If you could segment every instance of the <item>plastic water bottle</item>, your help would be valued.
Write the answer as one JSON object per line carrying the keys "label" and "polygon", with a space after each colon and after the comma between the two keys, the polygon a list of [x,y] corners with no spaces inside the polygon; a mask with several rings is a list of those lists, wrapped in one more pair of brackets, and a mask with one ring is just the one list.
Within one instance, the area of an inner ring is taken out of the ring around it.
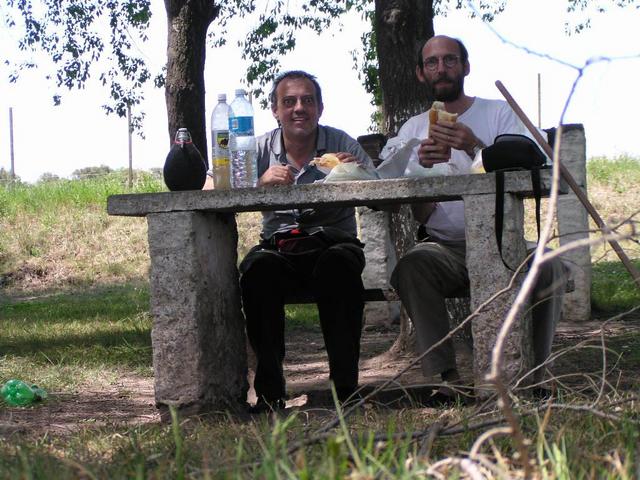
{"label": "plastic water bottle", "polygon": [[242,89],[235,90],[236,96],[230,106],[229,119],[229,146],[231,161],[232,187],[237,188],[254,187],[257,182],[257,174],[256,141],[254,136],[253,113],[253,108],[246,98],[246,92]]}
{"label": "plastic water bottle", "polygon": [[205,184],[206,178],[207,165],[199,151],[192,142],[191,136],[189,132],[186,128],[180,128],[176,134],[174,143],[169,152],[165,161],[163,172],[164,181],[170,191],[191,190],[201,190]]}
{"label": "plastic water bottle", "polygon": [[215,189],[231,189],[230,174],[229,141],[229,106],[226,102],[226,94],[218,94],[218,103],[214,109],[211,118],[212,167],[214,186]]}
{"label": "plastic water bottle", "polygon": [[31,386],[22,380],[12,379],[5,383],[0,391],[0,393],[5,402],[11,406],[26,406],[38,401],[46,399],[47,395],[46,391],[34,385]]}

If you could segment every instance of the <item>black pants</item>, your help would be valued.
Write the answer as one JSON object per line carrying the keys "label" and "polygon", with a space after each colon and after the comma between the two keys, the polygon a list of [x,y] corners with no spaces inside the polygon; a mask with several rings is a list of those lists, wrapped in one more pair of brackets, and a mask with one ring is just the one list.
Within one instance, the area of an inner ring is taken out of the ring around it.
{"label": "black pants", "polygon": [[344,399],[358,387],[358,366],[364,304],[362,299],[363,289],[361,275],[365,262],[362,249],[354,244],[340,243],[318,252],[299,255],[282,254],[266,246],[257,246],[249,252],[240,265],[243,308],[246,319],[248,338],[257,358],[257,363],[254,387],[258,397],[270,401],[285,397],[286,391],[282,365],[285,354],[284,331],[284,307],[286,295],[300,290],[312,293],[317,303],[320,322],[329,360],[330,378],[335,384],[339,398]]}

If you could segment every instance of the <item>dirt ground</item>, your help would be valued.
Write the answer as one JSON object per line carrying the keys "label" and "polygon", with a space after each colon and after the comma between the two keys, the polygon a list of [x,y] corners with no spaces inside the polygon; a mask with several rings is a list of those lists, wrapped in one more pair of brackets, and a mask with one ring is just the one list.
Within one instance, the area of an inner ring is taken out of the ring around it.
{"label": "dirt ground", "polygon": [[[89,427],[140,425],[160,422],[160,415],[154,404],[153,378],[128,376],[98,391],[81,388],[74,392],[52,393],[44,403],[32,408],[0,408],[0,436],[22,435],[64,435]],[[289,395],[288,407],[303,407],[310,404],[313,394],[328,399],[328,368],[321,333],[296,330],[288,335],[285,371]],[[397,330],[365,329],[363,334],[360,379],[362,385],[370,386],[377,385],[393,377],[411,362],[413,355],[390,357],[386,352],[397,337]],[[596,319],[585,323],[563,323],[559,326],[554,346],[554,352],[592,338],[595,345],[599,344],[603,320]],[[572,353],[556,361],[553,370],[554,374],[590,371],[597,372],[601,367],[602,355],[591,349]],[[624,350],[625,346],[634,347],[633,340],[615,341],[633,338],[633,334],[640,334],[640,312],[605,325],[607,338]],[[640,365],[626,365],[623,370],[617,367],[611,372],[621,386],[637,385],[640,380]],[[464,378],[471,379],[471,352],[457,341],[458,358]],[[418,366],[413,366],[398,381],[404,387],[426,384]],[[250,390],[249,400],[256,398]]]}

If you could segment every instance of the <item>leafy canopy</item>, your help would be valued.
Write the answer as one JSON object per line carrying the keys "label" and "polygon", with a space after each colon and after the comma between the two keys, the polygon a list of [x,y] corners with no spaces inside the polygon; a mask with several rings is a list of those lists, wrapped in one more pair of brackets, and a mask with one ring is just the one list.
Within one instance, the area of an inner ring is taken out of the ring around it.
{"label": "leafy canopy", "polygon": [[[139,105],[143,98],[143,87],[152,80],[156,87],[164,86],[165,71],[151,72],[137,45],[146,41],[152,13],[150,0],[6,0],[0,10],[6,26],[19,32],[18,53],[11,48],[4,49],[3,62],[11,68],[10,81],[17,81],[21,72],[38,66],[34,58],[37,52],[46,52],[53,63],[53,70],[45,76],[59,87],[69,89],[83,89],[91,75],[97,78],[108,90],[111,101],[103,106],[106,112],[126,116],[127,108]],[[374,95],[374,103],[380,104],[377,79],[379,60],[376,55],[374,22],[376,3],[372,0],[227,0],[220,3],[209,38],[213,47],[224,45],[231,19],[247,19],[242,23],[252,25],[245,40],[238,43],[248,64],[246,80],[259,98],[266,102],[265,88],[279,71],[281,57],[295,48],[297,31],[305,28],[320,33],[336,23],[347,14],[359,14],[372,25],[371,30],[363,34],[361,52],[351,52],[360,77],[368,92]],[[445,15],[452,9],[466,8],[472,17],[478,15],[487,22],[504,9],[507,0],[426,0],[432,3],[434,15]],[[590,16],[604,12],[611,7],[639,6],[637,0],[567,0],[567,11],[586,15],[572,25],[567,24],[567,31],[578,32],[589,26]],[[134,129],[140,128],[144,114],[138,113],[132,117]],[[178,9],[188,1],[165,0],[164,4]],[[62,95],[58,91],[53,99],[56,104],[60,103]]]}

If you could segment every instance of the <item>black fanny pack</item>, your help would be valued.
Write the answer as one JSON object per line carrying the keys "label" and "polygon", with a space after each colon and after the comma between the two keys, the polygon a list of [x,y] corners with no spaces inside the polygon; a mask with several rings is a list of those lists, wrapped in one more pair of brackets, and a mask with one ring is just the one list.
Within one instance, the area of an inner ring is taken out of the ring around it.
{"label": "black fanny pack", "polygon": [[295,255],[308,254],[318,252],[338,243],[349,243],[354,244],[362,248],[364,245],[358,238],[340,229],[329,227],[310,227],[305,229],[297,228],[275,232],[266,242],[273,248],[281,253]]}
{"label": "black fanny pack", "polygon": [[[483,166],[486,172],[495,172],[496,176],[495,232],[498,249],[502,258],[502,241],[504,206],[504,171],[530,170],[531,174],[532,188],[534,194],[537,232],[539,238],[540,232],[540,201],[541,195],[540,170],[551,167],[546,165],[546,157],[535,142],[531,139],[523,135],[511,134],[504,134],[496,137],[493,145],[489,146],[482,150],[482,158]],[[503,262],[510,270],[514,270],[506,264],[503,258]]]}

